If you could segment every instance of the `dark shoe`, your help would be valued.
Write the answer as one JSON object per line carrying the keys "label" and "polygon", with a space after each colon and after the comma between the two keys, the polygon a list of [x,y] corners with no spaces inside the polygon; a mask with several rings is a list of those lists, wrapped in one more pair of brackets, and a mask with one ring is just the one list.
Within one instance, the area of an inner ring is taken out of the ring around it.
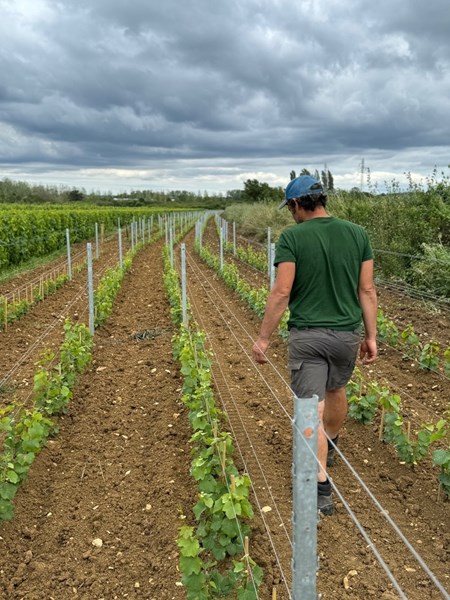
{"label": "dark shoe", "polygon": [[[326,466],[330,467],[334,465],[335,455],[335,449],[332,445],[330,441],[331,440],[327,440],[328,446],[328,450]],[[337,436],[331,441],[336,445],[337,445],[338,440],[339,436]]]}
{"label": "dark shoe", "polygon": [[322,514],[328,516],[334,513],[335,509],[332,497],[331,484],[328,479],[326,482],[318,482],[318,511]]}
{"label": "dark shoe", "polygon": [[335,507],[333,502],[332,495],[324,495],[318,494],[318,511],[325,516],[329,516],[333,514],[335,510]]}

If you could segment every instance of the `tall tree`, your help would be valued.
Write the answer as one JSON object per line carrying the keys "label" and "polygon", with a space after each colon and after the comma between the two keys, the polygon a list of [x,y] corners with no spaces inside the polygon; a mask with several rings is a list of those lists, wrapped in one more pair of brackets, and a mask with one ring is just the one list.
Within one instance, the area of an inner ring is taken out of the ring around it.
{"label": "tall tree", "polygon": [[295,170],[292,170],[290,173],[290,179],[291,181],[296,178],[296,174]]}
{"label": "tall tree", "polygon": [[320,178],[319,171],[316,169],[315,168],[314,175],[313,174],[314,178],[320,181]]}
{"label": "tall tree", "polygon": [[311,174],[309,170],[305,168],[303,168],[300,173],[301,177],[303,175],[308,175],[310,176]]}
{"label": "tall tree", "polygon": [[329,191],[333,191],[334,189],[334,179],[329,169],[327,172],[327,188]]}

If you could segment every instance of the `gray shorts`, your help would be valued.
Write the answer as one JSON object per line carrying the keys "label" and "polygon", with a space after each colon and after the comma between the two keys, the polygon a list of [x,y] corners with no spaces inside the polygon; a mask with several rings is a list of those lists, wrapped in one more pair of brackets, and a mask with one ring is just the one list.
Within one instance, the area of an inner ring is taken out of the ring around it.
{"label": "gray shorts", "polygon": [[316,393],[320,400],[325,399],[325,391],[338,389],[344,387],[352,376],[360,343],[360,330],[350,331],[339,331],[322,328],[299,329],[293,328],[289,332],[288,355],[288,367],[291,371],[291,389],[298,398],[310,398]]}

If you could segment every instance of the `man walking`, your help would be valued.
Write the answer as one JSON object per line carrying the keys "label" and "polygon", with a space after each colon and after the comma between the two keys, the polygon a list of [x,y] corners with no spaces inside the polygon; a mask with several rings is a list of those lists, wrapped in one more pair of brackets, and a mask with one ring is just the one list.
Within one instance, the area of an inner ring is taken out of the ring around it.
{"label": "man walking", "polygon": [[[334,449],[328,438],[336,445],[339,431],[347,415],[347,403],[345,387],[352,375],[358,350],[364,363],[372,363],[377,355],[376,331],[377,296],[373,281],[373,255],[368,235],[361,226],[330,216],[326,210],[327,197],[320,182],[311,176],[305,175],[291,180],[285,191],[285,199],[278,208],[288,207],[296,223],[282,232],[276,247],[275,264],[278,268],[276,280],[268,298],[259,336],[253,347],[253,357],[260,364],[267,362],[266,352],[271,334],[275,331],[287,307],[290,312],[289,322],[288,366],[291,372],[291,387],[297,398],[309,398],[316,394],[319,399],[319,412],[318,457],[321,467],[318,471],[318,510],[327,516],[334,512],[330,483],[326,474],[326,466],[332,464]],[[360,330],[362,320],[364,324],[364,337],[361,342]]]}

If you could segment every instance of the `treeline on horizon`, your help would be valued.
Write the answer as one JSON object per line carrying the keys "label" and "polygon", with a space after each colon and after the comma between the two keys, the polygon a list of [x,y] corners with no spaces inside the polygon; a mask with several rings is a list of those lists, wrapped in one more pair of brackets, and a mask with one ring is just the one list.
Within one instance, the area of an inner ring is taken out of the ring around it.
{"label": "treeline on horizon", "polygon": [[[284,189],[280,186],[274,187],[265,182],[261,182],[256,179],[249,179],[243,182],[243,189],[234,189],[223,193],[211,194],[205,191],[196,193],[184,190],[155,191],[147,189],[130,191],[118,194],[97,191],[88,193],[85,189],[37,185],[5,178],[0,181],[0,204],[32,205],[37,204],[67,204],[76,205],[93,204],[99,206],[139,206],[180,208],[223,209],[234,203],[280,202],[284,195]],[[303,168],[297,172],[293,169],[288,177],[292,180],[298,175],[311,175],[320,180],[330,197],[338,196],[342,199],[378,198],[387,196],[395,198],[413,198],[416,202],[419,196],[426,202],[430,196],[438,196],[445,204],[450,204],[450,179],[442,173],[442,177],[438,179],[436,169],[426,181],[425,185],[416,184],[408,176],[409,186],[405,191],[396,181],[383,185],[387,191],[380,192],[376,185],[371,185],[369,172],[363,189],[355,187],[350,190],[343,190],[335,188],[333,175],[330,170],[313,171]]]}

